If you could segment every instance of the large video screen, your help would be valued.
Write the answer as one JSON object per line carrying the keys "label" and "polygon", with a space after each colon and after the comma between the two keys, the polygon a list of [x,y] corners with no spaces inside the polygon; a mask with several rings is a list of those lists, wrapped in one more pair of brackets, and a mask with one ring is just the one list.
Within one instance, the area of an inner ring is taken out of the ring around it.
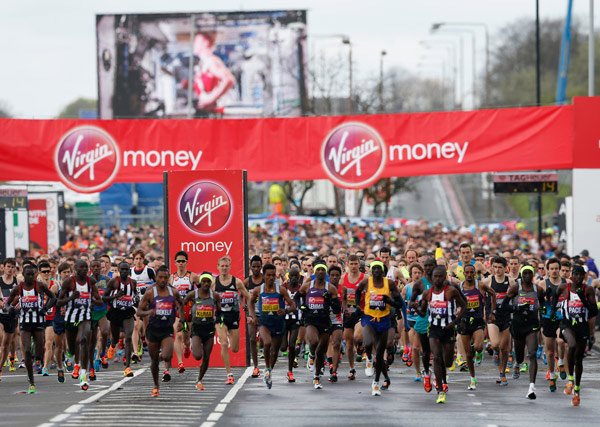
{"label": "large video screen", "polygon": [[96,16],[99,114],[100,119],[127,118],[214,118],[298,116],[305,112],[306,89],[304,68],[306,64],[306,11],[301,10],[283,11],[152,14],[102,15]]}

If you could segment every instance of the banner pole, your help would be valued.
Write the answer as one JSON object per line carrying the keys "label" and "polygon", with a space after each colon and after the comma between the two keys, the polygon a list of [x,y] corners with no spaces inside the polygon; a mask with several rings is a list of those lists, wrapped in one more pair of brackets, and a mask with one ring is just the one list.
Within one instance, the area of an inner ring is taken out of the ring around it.
{"label": "banner pole", "polygon": [[[243,170],[243,199],[244,213],[243,217],[244,221],[244,272],[245,278],[249,276],[249,266],[248,229],[248,195],[247,189],[248,185],[247,174],[247,170]],[[251,354],[250,349],[251,341],[248,330],[248,327],[245,328],[246,336],[246,366],[250,366],[251,360]],[[247,311],[245,314],[246,318],[248,317]]]}
{"label": "banner pole", "polygon": [[169,225],[168,216],[168,172],[163,172],[163,206],[164,212],[163,216],[164,218],[164,258],[166,267],[170,270],[169,243],[169,234],[168,223]]}

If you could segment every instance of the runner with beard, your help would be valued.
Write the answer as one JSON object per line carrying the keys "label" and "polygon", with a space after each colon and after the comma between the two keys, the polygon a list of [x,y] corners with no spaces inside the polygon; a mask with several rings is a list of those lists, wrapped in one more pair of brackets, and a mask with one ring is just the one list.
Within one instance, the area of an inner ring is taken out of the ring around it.
{"label": "runner with beard", "polygon": [[[262,260],[260,256],[255,255],[251,258],[250,265],[251,275],[244,280],[244,285],[250,294],[256,287],[260,287],[264,283],[264,279],[262,271]],[[252,375],[252,378],[258,378],[260,375],[260,371],[258,365],[258,351],[257,347],[258,339],[257,341],[258,330],[257,325],[248,321],[252,318],[249,315],[247,319],[248,323],[248,335],[250,339],[250,347],[252,362],[254,367]],[[256,310],[256,314],[258,314],[258,305],[255,305]]]}

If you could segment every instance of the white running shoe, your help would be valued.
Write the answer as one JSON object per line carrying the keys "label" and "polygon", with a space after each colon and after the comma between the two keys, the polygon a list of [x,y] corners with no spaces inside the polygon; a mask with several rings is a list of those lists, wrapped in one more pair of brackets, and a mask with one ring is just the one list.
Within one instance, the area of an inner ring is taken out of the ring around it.
{"label": "white running shoe", "polygon": [[309,357],[307,360],[307,368],[310,372],[314,373],[315,371],[315,361],[314,359]]}
{"label": "white running shoe", "polygon": [[365,374],[367,377],[371,377],[374,375],[374,371],[373,364],[372,360],[367,359],[366,361],[365,370]]}
{"label": "white running shoe", "polygon": [[535,395],[536,390],[534,385],[530,385],[529,390],[526,396],[527,398],[531,400],[535,400],[536,398],[536,393]]}
{"label": "white running shoe", "polygon": [[378,382],[373,381],[372,386],[372,396],[381,396],[381,390]]}

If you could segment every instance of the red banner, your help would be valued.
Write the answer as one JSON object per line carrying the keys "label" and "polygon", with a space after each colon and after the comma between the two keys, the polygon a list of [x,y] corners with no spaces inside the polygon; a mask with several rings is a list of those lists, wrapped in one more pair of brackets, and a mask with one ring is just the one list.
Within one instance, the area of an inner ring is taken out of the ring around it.
{"label": "red banner", "polygon": [[[176,271],[173,261],[175,254],[182,249],[189,255],[188,269],[200,275],[203,271],[209,271],[218,276],[217,264],[220,258],[228,255],[231,259],[231,275],[243,281],[246,269],[245,262],[245,228],[247,221],[244,207],[245,199],[244,171],[239,170],[217,171],[169,172],[165,173],[166,189],[165,200],[168,200],[166,220],[165,234],[168,238],[166,254],[172,271]],[[245,316],[242,311],[240,326],[240,349],[238,353],[230,353],[231,366],[246,366]],[[223,366],[220,351],[220,345],[215,335],[215,343],[210,362],[210,366]],[[196,365],[192,358],[185,361],[186,365]]]}
{"label": "red banner", "polygon": [[48,253],[48,239],[47,218],[46,199],[38,199],[36,200],[28,200],[29,207],[28,211],[29,219],[29,229],[30,251],[33,253]]}
{"label": "red banner", "polygon": [[579,111],[577,98],[574,106],[559,106],[454,112],[378,115],[225,120],[24,120],[0,119],[0,180],[29,180],[62,181],[71,188],[83,192],[101,191],[114,182],[160,182],[164,170],[246,169],[251,181],[331,179],[341,187],[362,188],[382,177],[530,170],[568,169],[573,167],[573,111]]}

